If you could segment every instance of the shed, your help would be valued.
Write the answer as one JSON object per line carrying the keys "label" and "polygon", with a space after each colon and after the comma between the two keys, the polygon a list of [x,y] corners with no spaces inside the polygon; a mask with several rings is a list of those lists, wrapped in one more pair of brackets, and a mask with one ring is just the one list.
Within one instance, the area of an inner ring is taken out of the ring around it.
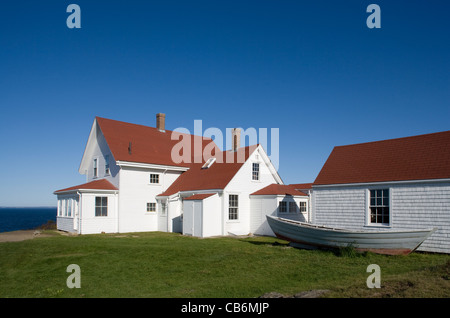
{"label": "shed", "polygon": [[216,193],[198,193],[200,194],[195,194],[183,199],[183,234],[199,237],[206,237],[218,235],[221,235],[221,223],[217,221],[221,220],[220,205],[221,201]]}

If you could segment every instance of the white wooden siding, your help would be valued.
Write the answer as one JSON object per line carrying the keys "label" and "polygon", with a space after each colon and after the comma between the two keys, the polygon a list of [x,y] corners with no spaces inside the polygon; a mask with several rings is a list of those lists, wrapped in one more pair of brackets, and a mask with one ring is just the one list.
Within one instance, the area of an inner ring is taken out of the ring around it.
{"label": "white wooden siding", "polygon": [[[251,233],[251,217],[250,194],[269,185],[277,182],[277,181],[270,171],[269,168],[261,158],[258,162],[256,159],[257,154],[260,158],[264,155],[259,152],[259,148],[257,148],[239,170],[229,183],[224,190],[224,197],[225,229],[224,235],[233,234],[243,235]],[[238,220],[228,220],[229,196],[231,194],[235,194],[239,195],[239,202]],[[260,163],[260,180],[256,181],[252,181],[252,165],[255,161]]]}
{"label": "white wooden siding", "polygon": [[366,201],[366,188],[329,188],[327,189],[314,189],[313,195],[314,199],[314,204],[313,208],[314,212],[312,216],[312,223],[329,226],[346,228],[359,229],[365,225]]}
{"label": "white wooden siding", "polygon": [[[176,171],[165,171],[165,169],[146,169],[140,168],[122,167],[120,171],[119,212],[119,216],[120,220],[119,225],[119,232],[126,232],[159,231],[157,230],[167,231],[168,227],[167,222],[167,216],[160,217],[160,213],[147,212],[147,202],[156,202],[156,196],[166,190],[182,172]],[[150,184],[150,174],[159,174],[159,184]],[[159,211],[159,202],[157,208]],[[160,218],[165,220],[158,220]]]}

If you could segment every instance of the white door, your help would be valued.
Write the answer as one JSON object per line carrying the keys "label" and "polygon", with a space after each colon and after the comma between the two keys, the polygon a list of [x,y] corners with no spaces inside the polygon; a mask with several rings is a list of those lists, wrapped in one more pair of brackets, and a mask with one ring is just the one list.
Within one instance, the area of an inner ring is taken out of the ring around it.
{"label": "white door", "polygon": [[197,237],[202,237],[202,204],[203,202],[199,200],[197,201],[198,200],[194,201],[193,202],[193,235]]}

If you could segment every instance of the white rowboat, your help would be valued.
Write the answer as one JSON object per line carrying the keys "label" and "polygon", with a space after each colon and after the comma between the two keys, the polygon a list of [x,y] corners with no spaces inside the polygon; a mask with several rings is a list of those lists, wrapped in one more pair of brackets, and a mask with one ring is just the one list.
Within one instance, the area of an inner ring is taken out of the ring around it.
{"label": "white rowboat", "polygon": [[432,234],[438,228],[427,229],[409,230],[357,231],[345,229],[340,229],[310,224],[272,216],[267,216],[267,220],[271,228],[277,237],[292,242],[294,247],[311,248],[339,248],[351,246],[360,251],[369,251],[380,254],[397,255],[401,254],[406,255],[418,248],[422,242]]}

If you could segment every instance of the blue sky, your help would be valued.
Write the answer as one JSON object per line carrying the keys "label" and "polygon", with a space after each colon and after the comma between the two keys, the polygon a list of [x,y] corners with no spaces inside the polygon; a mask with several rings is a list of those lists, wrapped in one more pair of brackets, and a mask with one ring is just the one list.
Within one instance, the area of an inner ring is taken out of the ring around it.
{"label": "blue sky", "polygon": [[[166,129],[184,127],[193,131],[196,118],[203,120],[203,128],[216,127],[224,130],[231,127],[280,128],[279,173],[285,183],[313,182],[334,146],[450,130],[450,34],[449,3],[445,1],[269,1],[265,0],[189,1],[60,1],[8,1],[2,1],[0,13],[0,164],[0,206],[56,205],[54,190],[85,182],[85,177],[77,173],[91,126],[95,116],[154,126],[156,112],[166,112]],[[81,29],[68,29],[66,7],[73,2],[81,7]],[[381,7],[381,29],[368,29],[366,7],[373,2]]]}

